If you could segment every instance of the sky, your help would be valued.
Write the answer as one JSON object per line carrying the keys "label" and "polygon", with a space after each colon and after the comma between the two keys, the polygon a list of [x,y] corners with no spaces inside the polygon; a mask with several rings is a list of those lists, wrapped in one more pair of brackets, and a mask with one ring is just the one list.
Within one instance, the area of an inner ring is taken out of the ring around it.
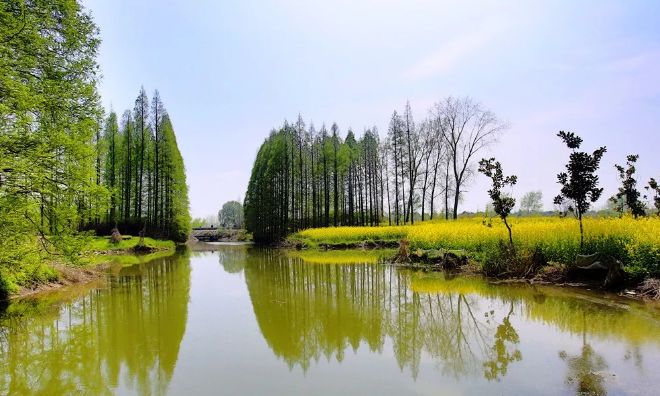
{"label": "sky", "polygon": [[[529,1],[335,0],[331,1],[295,0],[186,1],[82,0],[101,30],[100,65],[102,76],[100,91],[104,107],[119,112],[132,107],[141,85],[151,94],[158,89],[172,120],[187,171],[192,216],[214,215],[226,200],[243,200],[256,152],[271,130],[302,114],[308,125],[337,122],[343,135],[349,127],[358,133],[375,125],[384,137],[391,114],[410,101],[417,123],[427,116],[430,105],[448,96],[470,96],[510,124],[497,143],[477,158],[495,156],[501,161],[506,174],[518,174],[518,184],[510,191],[516,198],[531,190],[542,190],[546,210],[552,209],[552,197],[559,193],[556,174],[562,171],[570,153],[556,135],[559,130],[571,130],[584,138],[583,149],[591,151],[604,144],[607,148],[599,173],[605,192],[596,207],[603,207],[607,198],[615,193],[618,183],[614,163],[624,164],[626,155],[639,153],[638,174],[640,182],[660,174],[660,1]],[[488,181],[478,174],[471,182],[459,210],[481,211],[488,202]]]}

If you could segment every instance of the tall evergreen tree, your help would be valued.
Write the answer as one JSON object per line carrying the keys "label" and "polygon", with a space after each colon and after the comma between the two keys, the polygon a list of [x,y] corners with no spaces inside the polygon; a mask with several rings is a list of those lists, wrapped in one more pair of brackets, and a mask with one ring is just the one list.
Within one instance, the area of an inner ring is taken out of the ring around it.
{"label": "tall evergreen tree", "polygon": [[103,171],[103,179],[108,190],[110,197],[108,220],[111,224],[117,222],[117,204],[121,198],[118,189],[118,183],[120,179],[119,154],[120,141],[117,114],[112,110],[106,120],[104,134],[105,144],[107,152],[105,159],[105,165]]}

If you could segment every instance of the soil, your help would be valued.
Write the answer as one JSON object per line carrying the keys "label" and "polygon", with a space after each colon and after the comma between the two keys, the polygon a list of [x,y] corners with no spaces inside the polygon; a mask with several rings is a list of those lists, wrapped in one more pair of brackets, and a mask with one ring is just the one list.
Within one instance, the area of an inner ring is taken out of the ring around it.
{"label": "soil", "polygon": [[17,293],[11,296],[11,299],[20,298],[51,291],[63,288],[68,286],[89,283],[104,278],[108,267],[108,264],[99,264],[95,266],[74,266],[59,264],[53,265],[59,275],[57,280],[38,284],[31,287],[24,287]]}

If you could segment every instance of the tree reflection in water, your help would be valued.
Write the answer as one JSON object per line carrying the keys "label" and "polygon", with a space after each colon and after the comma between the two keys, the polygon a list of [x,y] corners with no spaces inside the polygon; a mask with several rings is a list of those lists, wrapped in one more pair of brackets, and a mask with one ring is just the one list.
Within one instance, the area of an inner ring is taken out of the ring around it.
{"label": "tree reflection in water", "polygon": [[566,379],[566,383],[571,386],[575,387],[576,394],[580,395],[599,396],[607,394],[604,382],[603,370],[607,369],[607,364],[604,358],[595,352],[593,348],[587,341],[586,336],[586,313],[583,317],[582,345],[580,354],[572,356],[565,351],[560,351],[559,355],[562,360],[566,361],[568,368]]}
{"label": "tree reflection in water", "polygon": [[[444,373],[458,378],[467,375],[479,375],[486,364],[493,365],[485,373],[493,379],[505,375],[507,365],[522,358],[519,351],[509,352],[505,347],[518,342],[518,337],[509,319],[515,306],[510,301],[508,314],[503,305],[493,308],[493,304],[489,304],[489,315],[483,315],[484,305],[480,298],[462,293],[434,293],[418,292],[411,289],[412,272],[372,263],[335,265],[306,263],[297,257],[291,257],[276,251],[262,251],[260,260],[250,260],[245,269],[245,277],[258,324],[270,348],[291,367],[298,365],[305,371],[322,357],[342,361],[347,348],[357,351],[362,343],[372,351],[382,352],[387,338],[391,341],[396,361],[401,369],[409,369],[412,376],[417,377],[422,356],[427,355],[440,364]],[[507,315],[499,325],[496,318],[501,312]]]}
{"label": "tree reflection in water", "polygon": [[173,373],[178,356],[179,346],[185,331],[190,283],[189,257],[177,255],[148,263],[127,267],[111,279],[112,287],[86,290],[71,296],[58,296],[58,304],[46,298],[22,301],[11,305],[0,322],[4,337],[0,345],[0,394],[113,394],[122,384],[141,394],[164,394]]}
{"label": "tree reflection in water", "polygon": [[[520,336],[514,325],[515,319],[538,322],[552,326],[555,330],[577,334],[586,332],[582,324],[585,319],[590,324],[589,333],[626,341],[634,351],[641,342],[657,342],[658,324],[636,313],[634,308],[598,302],[588,295],[580,296],[574,292],[555,288],[538,288],[527,285],[494,286],[480,278],[459,277],[451,278],[441,274],[407,270],[372,262],[359,263],[327,264],[329,257],[304,261],[299,254],[288,254],[273,250],[248,249],[245,279],[258,325],[270,349],[291,368],[298,366],[307,371],[312,364],[322,358],[342,361],[349,348],[356,352],[361,346],[380,353],[390,344],[399,367],[417,378],[422,360],[430,359],[444,374],[458,379],[467,376],[481,376],[490,381],[498,381],[506,376],[512,364],[523,361],[523,354],[519,348]],[[598,376],[584,374],[604,369],[604,362],[585,341],[582,353],[577,359],[562,355],[572,368],[571,383],[593,384],[590,389],[598,391]]]}
{"label": "tree reflection in water", "polygon": [[497,380],[506,375],[509,364],[515,361],[519,361],[523,358],[521,352],[517,349],[511,350],[511,347],[519,343],[521,338],[511,324],[510,318],[514,310],[513,302],[511,302],[509,312],[504,318],[502,323],[497,328],[495,335],[495,342],[491,350],[494,358],[484,363],[484,377],[489,380]]}

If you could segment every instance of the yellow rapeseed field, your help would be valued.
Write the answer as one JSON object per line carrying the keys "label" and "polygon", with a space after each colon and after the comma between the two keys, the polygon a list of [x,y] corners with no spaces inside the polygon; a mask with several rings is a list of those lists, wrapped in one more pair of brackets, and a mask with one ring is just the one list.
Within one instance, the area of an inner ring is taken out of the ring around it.
{"label": "yellow rapeseed field", "polygon": [[[442,220],[403,226],[358,227],[334,227],[310,229],[299,232],[293,237],[301,239],[311,245],[349,243],[368,241],[394,241],[406,238],[410,243],[411,248],[434,249],[462,249],[479,257],[486,256],[498,246],[500,240],[508,240],[506,228],[499,219],[493,217],[491,226],[485,225],[483,219],[478,217],[448,221]],[[657,275],[660,271],[660,218],[656,217],[634,219],[630,217],[614,218],[584,218],[585,244],[582,253],[602,252],[612,255],[622,261],[629,271],[642,275]],[[550,261],[571,262],[580,251],[579,222],[571,217],[509,217],[513,232],[514,244],[523,250],[540,249]]]}

